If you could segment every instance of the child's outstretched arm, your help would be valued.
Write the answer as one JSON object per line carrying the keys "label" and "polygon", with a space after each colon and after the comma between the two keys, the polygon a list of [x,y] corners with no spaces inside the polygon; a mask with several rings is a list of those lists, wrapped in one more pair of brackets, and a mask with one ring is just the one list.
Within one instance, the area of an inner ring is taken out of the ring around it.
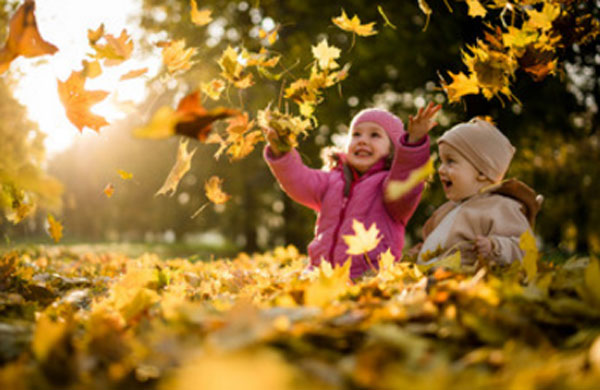
{"label": "child's outstretched arm", "polygon": [[264,153],[264,158],[275,177],[284,191],[295,201],[317,211],[320,211],[322,194],[324,193],[327,185],[328,179],[327,173],[323,171],[310,168],[304,165],[297,151],[293,148],[288,151],[284,151],[280,146],[282,144],[276,131],[270,128],[262,128],[267,144]]}
{"label": "child's outstretched arm", "polygon": [[[390,173],[384,185],[386,188],[390,181],[397,180],[401,181],[406,180],[412,171],[424,165],[430,158],[428,133],[438,124],[433,118],[442,107],[431,102],[425,107],[420,108],[415,116],[410,115],[407,132],[401,141],[399,146],[396,150]],[[405,224],[417,208],[422,192],[424,185],[421,183],[402,197],[392,201],[386,201],[386,206],[389,213],[398,221]]]}

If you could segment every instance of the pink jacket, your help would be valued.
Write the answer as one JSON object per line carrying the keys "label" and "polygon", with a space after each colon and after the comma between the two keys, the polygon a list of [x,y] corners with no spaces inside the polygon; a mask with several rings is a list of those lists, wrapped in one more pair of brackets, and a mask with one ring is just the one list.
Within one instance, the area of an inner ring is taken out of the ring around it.
{"label": "pink jacket", "polygon": [[[354,219],[362,222],[368,229],[374,222],[380,232],[382,239],[377,247],[368,254],[373,264],[378,268],[378,256],[389,248],[397,259],[401,258],[406,224],[417,208],[423,188],[421,184],[398,200],[390,202],[384,200],[384,191],[389,180],[405,180],[412,170],[425,164],[429,157],[429,136],[421,144],[411,145],[407,144],[407,134],[404,134],[395,151],[395,155],[390,170],[385,169],[384,159],[377,163],[356,180],[351,182],[346,191],[343,164],[339,165],[329,172],[309,168],[303,164],[296,149],[276,159],[267,146],[264,151],[264,157],[274,175],[282,188],[293,200],[318,212],[315,237],[307,248],[312,265],[319,265],[323,258],[334,265],[342,265],[350,256],[346,254],[347,246],[342,236],[354,234],[352,224]],[[358,277],[370,268],[363,256],[353,256],[350,273],[352,278]]]}

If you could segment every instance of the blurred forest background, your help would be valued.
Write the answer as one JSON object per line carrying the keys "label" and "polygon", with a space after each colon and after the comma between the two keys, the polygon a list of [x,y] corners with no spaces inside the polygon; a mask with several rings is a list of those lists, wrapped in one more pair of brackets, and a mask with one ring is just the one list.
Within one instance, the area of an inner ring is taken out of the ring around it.
{"label": "blurred forest background", "polygon": [[[161,83],[159,79],[149,80],[149,96],[136,112],[100,131],[99,137],[79,139],[65,151],[48,158],[43,151],[43,134],[27,118],[25,110],[11,95],[11,79],[0,77],[0,173],[10,171],[10,164],[28,170],[37,180],[21,184],[41,203],[35,216],[14,224],[4,217],[0,220],[3,246],[23,242],[51,242],[44,229],[46,210],[52,210],[64,226],[64,242],[145,242],[206,243],[232,252],[261,250],[282,244],[294,244],[303,250],[313,234],[315,214],[289,200],[279,188],[262,159],[261,144],[248,158],[232,163],[224,155],[218,162],[212,157],[218,146],[189,142],[197,150],[190,169],[173,197],[154,196],[174,163],[178,139],[144,140],[132,137],[132,130],[146,123],[159,106],[172,103],[219,73],[215,62],[227,45],[242,45],[258,51],[257,42],[248,36],[269,18],[280,25],[279,40],[272,48],[286,54],[282,60],[292,76],[312,61],[310,47],[327,37],[329,43],[347,51],[353,37],[332,25],[331,18],[339,15],[342,6],[349,15],[358,14],[363,21],[377,21],[378,35],[357,39],[355,44],[343,57],[352,63],[349,79],[326,92],[325,100],[316,110],[319,126],[300,142],[300,152],[310,166],[321,167],[320,150],[340,139],[354,113],[373,105],[390,109],[405,120],[428,100],[443,104],[439,127],[432,133],[435,138],[452,125],[478,115],[490,116],[518,149],[508,176],[522,179],[546,198],[535,228],[546,250],[564,253],[600,252],[600,149],[598,111],[600,99],[600,44],[597,39],[587,44],[566,46],[560,53],[565,62],[555,75],[537,83],[524,73],[518,73],[512,90],[521,103],[467,95],[461,104],[447,104],[438,76],[463,70],[460,49],[482,37],[483,19],[467,17],[466,3],[452,1],[453,13],[442,0],[429,0],[433,12],[427,29],[423,31],[426,18],[416,1],[384,1],[380,3],[395,29],[385,27],[376,3],[369,1],[326,2],[313,0],[203,1],[198,5],[212,8],[214,20],[204,32],[189,22],[189,0],[144,0],[139,22],[149,33],[167,31],[170,39],[184,38],[189,46],[199,47],[198,64],[174,82]],[[445,200],[437,178],[429,186],[407,230],[409,242],[419,240],[419,228],[436,207]],[[279,96],[279,84],[262,78],[251,90],[241,92],[245,110],[254,114]],[[206,201],[202,184],[214,174],[224,178],[223,189],[233,197],[226,205],[206,207],[196,218],[190,218]],[[4,42],[9,14],[6,0],[0,10],[0,40]],[[581,10],[600,18],[600,1],[580,2]],[[132,172],[134,179],[124,185],[115,179],[117,168]],[[108,199],[102,191],[108,182],[115,182],[115,195]],[[135,42],[151,50],[155,41]]]}

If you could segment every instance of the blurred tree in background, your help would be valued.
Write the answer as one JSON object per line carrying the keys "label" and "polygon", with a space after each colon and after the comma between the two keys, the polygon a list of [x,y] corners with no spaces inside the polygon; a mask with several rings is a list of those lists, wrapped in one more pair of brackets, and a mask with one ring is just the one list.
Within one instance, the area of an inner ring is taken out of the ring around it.
{"label": "blurred tree in background", "polygon": [[[198,64],[174,81],[149,80],[151,93],[139,112],[103,130],[97,139],[79,142],[52,160],[48,170],[65,184],[63,220],[67,234],[79,240],[154,240],[168,232],[178,241],[208,232],[216,233],[238,247],[249,251],[289,242],[304,248],[312,236],[315,213],[290,201],[278,187],[262,160],[260,147],[242,161],[230,163],[224,155],[218,162],[212,158],[217,146],[190,142],[190,148],[198,147],[190,171],[173,197],[154,197],[173,163],[178,140],[154,141],[134,139],[130,130],[145,123],[160,104],[175,104],[178,99],[219,74],[217,60],[226,46],[242,46],[253,51],[259,50],[258,28],[279,25],[279,39],[271,49],[283,53],[280,69],[287,85],[303,74],[312,60],[310,47],[325,39],[344,50],[343,59],[352,63],[349,79],[343,82],[341,90],[330,89],[315,113],[320,125],[300,144],[300,152],[310,166],[321,167],[320,150],[340,139],[355,112],[372,105],[388,108],[405,120],[427,101],[447,102],[438,78],[448,71],[462,71],[461,49],[482,37],[485,20],[468,17],[466,2],[450,2],[454,12],[449,11],[444,1],[429,1],[432,11],[431,21],[424,32],[425,16],[415,1],[381,3],[395,29],[385,26],[376,5],[369,1],[322,2],[312,0],[268,1],[204,1],[199,6],[212,8],[214,21],[204,28],[190,23],[190,0],[144,0],[140,23],[154,37],[143,42],[150,51],[158,39],[185,39],[187,45],[199,48]],[[536,230],[549,247],[558,246],[565,252],[600,250],[600,216],[597,210],[599,152],[598,115],[600,67],[600,45],[596,39],[584,45],[567,45],[558,53],[565,63],[557,75],[535,83],[525,72],[518,73],[512,89],[520,102],[489,101],[480,96],[466,96],[462,104],[445,105],[435,137],[452,125],[478,115],[490,116],[518,148],[509,176],[521,178],[546,197]],[[230,94],[221,104],[240,105],[254,117],[257,110],[279,101],[281,83],[262,78],[251,89]],[[377,21],[378,35],[357,39],[352,47],[352,36],[332,25],[331,18],[340,15],[342,6],[348,15],[358,14],[363,22]],[[406,232],[413,242],[419,239],[419,226],[445,198],[436,180],[426,191],[421,204]],[[195,219],[189,218],[207,202],[202,190],[205,181],[214,174],[224,178],[224,189],[234,197],[224,206],[209,205]],[[579,1],[577,12],[599,19],[599,1]],[[132,182],[123,182],[116,173],[118,168],[134,173]],[[114,183],[116,193],[109,199],[101,192],[108,183]],[[25,228],[12,232],[15,237],[36,233]]]}

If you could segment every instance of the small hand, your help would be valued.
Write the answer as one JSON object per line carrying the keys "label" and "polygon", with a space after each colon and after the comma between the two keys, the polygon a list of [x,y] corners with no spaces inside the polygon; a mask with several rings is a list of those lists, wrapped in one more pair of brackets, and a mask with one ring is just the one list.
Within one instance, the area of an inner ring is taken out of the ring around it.
{"label": "small hand", "polygon": [[272,153],[275,157],[279,157],[286,153],[277,146],[282,144],[281,143],[279,136],[275,130],[269,127],[262,127],[263,134]]}
{"label": "small hand", "polygon": [[442,107],[441,105],[430,102],[425,108],[421,107],[418,111],[416,116],[409,115],[408,131],[409,135],[408,139],[411,144],[419,141],[433,129],[438,123],[433,119],[437,113]]}
{"label": "small hand", "polygon": [[486,259],[490,259],[492,252],[493,247],[492,242],[489,238],[482,236],[477,236],[474,241],[473,249],[478,255],[478,256]]}

